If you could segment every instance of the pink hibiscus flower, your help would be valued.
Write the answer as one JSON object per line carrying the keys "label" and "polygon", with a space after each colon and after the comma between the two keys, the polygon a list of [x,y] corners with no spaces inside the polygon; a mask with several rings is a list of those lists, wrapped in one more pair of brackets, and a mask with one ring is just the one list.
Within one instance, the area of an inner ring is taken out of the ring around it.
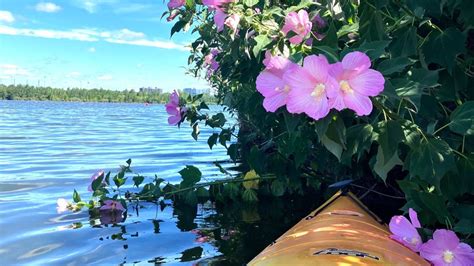
{"label": "pink hibiscus flower", "polygon": [[284,106],[287,102],[287,98],[291,88],[283,78],[284,75],[287,70],[299,67],[288,59],[282,56],[273,56],[268,50],[265,55],[267,55],[263,62],[266,67],[266,69],[259,74],[256,81],[257,90],[265,97],[263,104],[264,108],[269,112],[275,112],[279,107]]}
{"label": "pink hibiscus flower", "polygon": [[433,233],[433,238],[421,246],[420,251],[420,255],[427,260],[431,262],[436,266],[446,265],[453,266],[463,266],[474,265],[474,253],[471,247],[467,244],[461,242],[453,231],[442,229],[438,229]]}
{"label": "pink hibiscus flower", "polygon": [[420,228],[421,225],[417,217],[417,213],[411,208],[409,210],[409,214],[411,222],[403,216],[393,216],[389,224],[390,231],[394,234],[390,236],[390,237],[400,243],[414,251],[418,252],[422,244],[422,240],[416,228]]}
{"label": "pink hibiscus flower", "polygon": [[300,10],[298,13],[294,12],[289,12],[285,18],[285,23],[281,31],[286,35],[290,32],[294,32],[296,35],[290,38],[289,41],[294,44],[298,44],[302,42],[305,37],[310,33],[312,27],[312,23],[309,19],[308,14],[305,10]]}
{"label": "pink hibiscus flower", "polygon": [[329,113],[328,94],[337,90],[338,89],[338,85],[335,79],[328,74],[329,68],[329,64],[325,56],[321,55],[313,55],[305,57],[303,67],[299,67],[292,71],[287,71],[284,76],[284,80],[288,83],[291,88],[288,97],[287,108],[290,113],[304,113],[316,120],[324,117]]}
{"label": "pink hibiscus flower", "polygon": [[[100,170],[98,171],[91,176],[90,185],[89,183],[88,190],[89,192],[93,192],[92,185],[93,181],[94,181],[101,176],[104,175],[104,171],[102,170]],[[105,182],[105,180],[103,180],[103,185]]]}
{"label": "pink hibiscus flower", "polygon": [[167,5],[169,9],[174,9],[179,8],[185,5],[186,1],[187,0],[170,0]]}
{"label": "pink hibiscus flower", "polygon": [[372,103],[369,96],[376,96],[383,92],[385,80],[381,73],[370,68],[371,64],[369,57],[361,52],[351,52],[344,56],[342,62],[337,62],[331,66],[330,73],[338,82],[340,86],[336,93],[328,95],[331,99],[330,103],[331,107],[340,111],[345,108],[352,109],[359,116],[371,114],[372,108]]}
{"label": "pink hibiscus flower", "polygon": [[178,92],[174,90],[170,95],[170,97],[169,102],[165,105],[167,113],[170,115],[168,119],[168,123],[171,125],[177,125],[182,119],[182,113],[186,112],[186,108],[182,107],[180,107],[179,102],[179,96]]}
{"label": "pink hibiscus flower", "polygon": [[225,25],[231,29],[233,33],[234,37],[237,32],[237,30],[240,20],[240,16],[236,14],[234,14],[230,16],[225,20]]}

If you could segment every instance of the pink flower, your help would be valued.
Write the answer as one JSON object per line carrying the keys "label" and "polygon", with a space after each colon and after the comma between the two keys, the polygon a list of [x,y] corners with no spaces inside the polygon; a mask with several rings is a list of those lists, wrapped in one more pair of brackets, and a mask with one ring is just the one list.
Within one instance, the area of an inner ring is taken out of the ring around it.
{"label": "pink flower", "polygon": [[170,0],[167,5],[169,9],[174,9],[179,8],[185,5],[186,1],[187,0]]}
{"label": "pink flower", "polygon": [[219,9],[217,9],[215,14],[214,15],[214,21],[217,27],[217,31],[219,32],[223,30],[226,17],[227,17],[227,15],[223,10]]}
{"label": "pink flower", "polygon": [[220,66],[216,59],[215,60],[216,56],[221,52],[216,48],[213,48],[208,55],[205,56],[204,61],[204,65],[208,67],[208,69],[207,76],[210,77],[219,67]]}
{"label": "pink flower", "polygon": [[[91,179],[90,183],[88,187],[88,191],[91,192],[93,192],[92,185],[93,181],[94,181],[100,177],[100,176],[104,175],[104,171],[102,170],[100,170],[98,171],[92,175],[90,179]],[[103,180],[102,184],[104,184],[105,180]]]}
{"label": "pink flower", "polygon": [[70,204],[66,199],[62,198],[58,198],[57,203],[57,213],[61,213],[67,211],[69,206],[70,206]]}
{"label": "pink flower", "polygon": [[389,224],[390,231],[394,234],[390,236],[390,237],[400,243],[414,251],[418,252],[422,244],[422,240],[416,228],[420,228],[421,226],[419,221],[417,217],[417,213],[411,208],[409,210],[409,214],[411,222],[403,216],[393,216]]}
{"label": "pink flower", "polygon": [[369,96],[376,96],[382,92],[384,88],[384,78],[380,72],[370,69],[371,63],[368,56],[361,52],[351,52],[344,56],[342,62],[339,62],[332,65],[330,71],[331,75],[337,80],[340,86],[336,93],[329,95],[331,99],[330,103],[331,107],[340,110],[347,108],[351,109],[361,116],[370,114],[372,110],[372,103]]}
{"label": "pink flower", "polygon": [[123,212],[126,210],[123,206],[119,201],[111,200],[106,200],[102,203],[104,203],[100,208],[99,210],[102,211],[118,211]]}
{"label": "pink flower", "polygon": [[209,241],[209,237],[207,236],[203,236],[196,238],[195,242],[200,243],[204,243]]}
{"label": "pink flower", "polygon": [[294,12],[290,12],[285,18],[285,23],[281,31],[287,36],[289,32],[294,32],[296,35],[290,38],[289,41],[294,44],[298,44],[302,42],[305,37],[310,33],[312,27],[312,23],[309,19],[308,14],[305,10],[300,10],[298,13]]}
{"label": "pink flower", "polygon": [[180,13],[180,10],[176,9],[175,9],[173,10],[172,10],[167,18],[168,23],[169,22],[175,19],[177,15],[181,14]]}
{"label": "pink flower", "polygon": [[215,10],[216,12],[214,15],[214,21],[217,27],[218,32],[222,31],[224,26],[225,20],[227,16],[223,9],[225,4],[229,4],[230,3],[235,2],[235,0],[203,0],[203,5],[207,6],[210,10]]}
{"label": "pink flower", "polygon": [[474,252],[469,244],[461,243],[455,233],[449,230],[439,229],[433,233],[433,238],[421,246],[420,255],[427,260],[431,262],[436,266],[446,265],[455,266],[463,266],[474,265]]}
{"label": "pink flower", "polygon": [[318,14],[316,14],[312,19],[312,23],[317,27],[315,28],[321,29],[326,27],[327,26],[327,22]]}
{"label": "pink flower", "polygon": [[338,85],[335,79],[331,76],[328,73],[330,67],[325,55],[312,55],[305,57],[303,67],[299,67],[292,71],[287,71],[284,76],[285,79],[291,88],[288,97],[287,108],[290,113],[304,113],[316,120],[324,117],[328,114],[330,109],[327,95],[337,90],[338,89]]}
{"label": "pink flower", "polygon": [[263,62],[266,67],[266,69],[259,74],[256,81],[257,90],[265,97],[263,104],[264,108],[269,112],[275,112],[279,107],[284,106],[287,102],[288,95],[290,91],[290,87],[283,78],[284,74],[287,70],[299,67],[288,59],[282,56],[273,56],[269,50],[265,53],[266,57]]}
{"label": "pink flower", "polygon": [[181,108],[179,104],[179,96],[178,92],[174,90],[170,95],[170,97],[169,102],[165,105],[167,113],[170,115],[168,119],[169,126],[170,125],[177,125],[182,119],[182,115],[186,110],[185,108]]}
{"label": "pink flower", "polygon": [[236,34],[238,25],[239,25],[240,20],[240,16],[236,14],[234,14],[230,16],[225,20],[225,25],[231,29],[234,35]]}

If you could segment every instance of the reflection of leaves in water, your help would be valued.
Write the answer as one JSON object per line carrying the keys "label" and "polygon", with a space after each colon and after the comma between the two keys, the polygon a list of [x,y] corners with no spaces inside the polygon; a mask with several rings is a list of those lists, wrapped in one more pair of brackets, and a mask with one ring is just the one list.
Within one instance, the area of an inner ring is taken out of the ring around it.
{"label": "reflection of leaves in water", "polygon": [[183,231],[189,231],[196,228],[197,224],[193,221],[196,217],[197,213],[197,205],[191,206],[184,204],[175,204],[175,208],[173,212],[174,215],[177,215],[178,220],[177,225],[178,228]]}
{"label": "reflection of leaves in water", "polygon": [[152,263],[156,265],[160,265],[166,261],[166,258],[159,256],[160,257],[155,257],[154,259],[146,261],[149,263]]}
{"label": "reflection of leaves in water", "polygon": [[160,222],[165,222],[162,220],[158,220],[154,219],[152,220],[154,231],[155,235],[156,234],[160,233]]}
{"label": "reflection of leaves in water", "polygon": [[182,257],[179,259],[181,263],[182,262],[193,261],[198,259],[201,258],[203,250],[203,248],[201,247],[193,247],[195,248],[188,249],[182,252]]}

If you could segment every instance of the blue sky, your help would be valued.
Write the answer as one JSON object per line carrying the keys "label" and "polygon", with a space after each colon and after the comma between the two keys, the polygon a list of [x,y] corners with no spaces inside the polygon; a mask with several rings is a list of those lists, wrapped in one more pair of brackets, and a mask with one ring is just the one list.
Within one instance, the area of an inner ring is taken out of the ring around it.
{"label": "blue sky", "polygon": [[159,18],[166,9],[166,4],[161,0],[62,0],[44,1],[22,0],[0,0],[0,83],[7,84],[15,83],[61,87],[83,87],[88,88],[99,87],[118,90],[139,88],[145,86],[160,87],[168,90],[192,87],[202,88],[208,85],[203,81],[184,74],[189,54],[185,46],[193,41],[189,33],[177,33],[170,39],[170,30],[173,24]]}

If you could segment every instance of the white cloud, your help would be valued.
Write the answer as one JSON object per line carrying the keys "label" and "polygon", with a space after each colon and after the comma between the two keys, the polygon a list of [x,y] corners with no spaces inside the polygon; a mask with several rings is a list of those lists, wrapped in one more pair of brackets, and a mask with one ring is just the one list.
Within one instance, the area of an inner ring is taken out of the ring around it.
{"label": "white cloud", "polygon": [[71,78],[76,78],[82,75],[81,74],[81,73],[77,71],[75,71],[68,73],[66,76],[66,77]]}
{"label": "white cloud", "polygon": [[64,31],[53,30],[41,29],[28,29],[22,28],[24,29],[0,25],[0,34],[7,35],[14,35],[35,37],[55,39],[65,39],[83,41],[94,42],[99,40],[93,36],[83,33],[78,30]]}
{"label": "white cloud", "polygon": [[120,14],[137,12],[152,8],[152,6],[150,5],[142,4],[130,3],[132,4],[128,4],[121,6],[117,7],[114,9],[114,13]]}
{"label": "white cloud", "polygon": [[110,75],[106,74],[107,75],[102,75],[96,78],[99,80],[106,81],[112,80],[114,78]]}
{"label": "white cloud", "polygon": [[4,22],[11,23],[15,21],[15,19],[11,12],[2,10],[0,10],[0,22],[2,21]]}
{"label": "white cloud", "polygon": [[97,12],[99,7],[104,4],[113,4],[119,2],[116,0],[75,0],[74,3],[78,7],[83,9],[90,13],[94,13]]}
{"label": "white cloud", "polygon": [[88,47],[88,52],[93,53],[97,52],[96,51],[96,48],[94,47],[90,47],[89,49]]}
{"label": "white cloud", "polygon": [[0,65],[0,75],[5,76],[13,77],[14,76],[29,76],[31,75],[28,70],[25,69],[19,66],[11,64],[4,64]]}
{"label": "white cloud", "polygon": [[62,8],[54,3],[50,2],[39,2],[35,7],[36,10],[40,12],[54,13],[60,11]]}
{"label": "white cloud", "polygon": [[[186,50],[190,50],[182,44],[180,44],[170,41],[150,40],[143,32],[137,32],[127,29],[126,28],[114,31],[102,31],[95,29],[74,29],[66,31],[45,29],[36,29],[18,28],[2,25],[0,25],[0,35],[13,35],[34,37],[54,39],[64,39],[89,42],[96,42],[103,41],[111,43],[161,48],[165,49]],[[96,49],[92,47],[87,51],[92,52]]]}

